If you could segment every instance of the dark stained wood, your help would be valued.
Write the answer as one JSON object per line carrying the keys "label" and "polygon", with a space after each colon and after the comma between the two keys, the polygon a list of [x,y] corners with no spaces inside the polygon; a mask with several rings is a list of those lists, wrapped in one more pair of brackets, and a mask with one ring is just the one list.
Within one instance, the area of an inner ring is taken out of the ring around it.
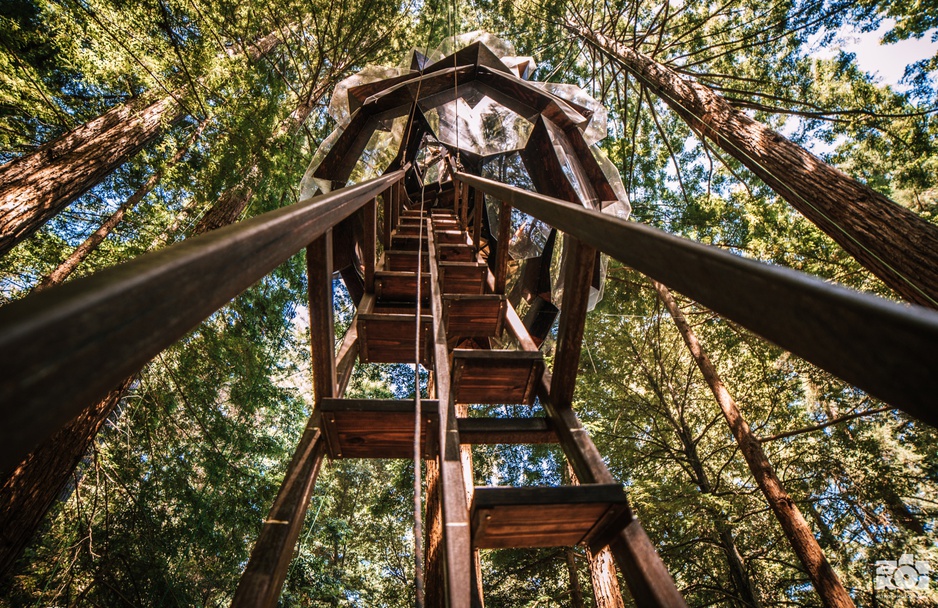
{"label": "dark stained wood", "polygon": [[458,244],[441,244],[436,247],[437,251],[437,257],[440,262],[472,262],[477,260],[476,252],[472,245]]}
{"label": "dark stained wood", "polygon": [[425,233],[422,237],[415,234],[400,234],[396,228],[392,233],[391,242],[391,249],[415,251],[419,248],[426,252],[427,250],[427,237]]}
{"label": "dark stained wood", "polygon": [[307,247],[307,265],[312,359],[311,364],[313,375],[314,403],[319,403],[323,398],[335,396],[336,386],[335,351],[333,311],[332,269],[332,233],[330,229],[321,237]]}
{"label": "dark stained wood", "polygon": [[421,257],[420,262],[423,272],[429,273],[429,263],[430,257],[426,252],[423,256],[418,256],[417,251],[397,250],[390,249],[385,251],[383,258],[383,269],[390,271],[416,272],[418,261],[418,257]]}
{"label": "dark stained wood", "polygon": [[571,404],[576,383],[586,315],[596,253],[594,248],[584,245],[572,237],[565,236],[564,242],[567,249],[567,262],[565,271],[563,296],[558,331],[558,339],[553,371],[552,400],[559,406]]}
{"label": "dark stained wood", "polygon": [[[336,394],[344,394],[347,386],[352,374],[360,349],[360,344],[358,340],[357,319],[353,319],[343,339],[336,357]],[[366,294],[364,298],[372,298],[372,294]]]}
{"label": "dark stained wood", "polygon": [[484,211],[484,194],[481,190],[473,189],[472,191],[474,196],[473,201],[473,211],[472,242],[475,252],[480,250],[482,228],[483,220],[482,216]]}
{"label": "dark stained wood", "polygon": [[551,422],[547,418],[534,417],[530,418],[459,418],[458,427],[461,443],[466,444],[538,444],[559,443],[558,438]]}
{"label": "dark stained wood", "polygon": [[[431,309],[433,321],[432,351],[434,388],[439,404],[439,465],[445,548],[448,606],[460,608],[469,608],[473,603],[473,565],[469,517],[454,400],[451,390],[451,379],[445,330],[443,322],[443,304],[438,270],[436,264],[431,264]],[[438,254],[434,238],[431,232],[428,245],[431,255],[436,258]]]}
{"label": "dark stained wood", "polygon": [[485,285],[485,279],[488,269],[484,263],[478,262],[440,262],[439,267],[444,295],[458,294],[477,295],[483,294]]}
{"label": "dark stained wood", "polygon": [[543,487],[476,487],[471,510],[473,545],[480,548],[516,548],[568,546],[590,541],[597,534],[606,535],[609,525],[622,527],[620,515],[628,510],[627,500],[620,484]]}
{"label": "dark stained wood", "polygon": [[938,313],[921,307],[901,305],[831,284],[802,273],[747,259],[634,222],[627,222],[611,216],[475,176],[461,174],[458,178],[508,201],[515,207],[565,231],[722,315],[896,407],[928,423],[938,426],[938,411],[933,407],[932,396],[938,393],[938,374],[934,374],[934,344],[938,343]]}
{"label": "dark stained wood", "polygon": [[458,230],[435,230],[435,234],[436,242],[441,245],[454,244],[464,244],[469,245],[471,242],[464,231]]}
{"label": "dark stained wood", "polygon": [[325,452],[325,440],[318,426],[318,416],[314,415],[307,426],[287,470],[286,475],[252,552],[250,558],[236,590],[231,606],[238,608],[272,608],[278,604],[278,600],[299,533],[302,528],[309,502]]}
{"label": "dark stained wood", "polygon": [[362,208],[363,217],[362,222],[364,234],[361,246],[364,267],[363,271],[365,290],[369,292],[374,291],[374,277],[376,261],[377,229],[377,220],[376,216],[377,208],[376,201],[372,200]]}
{"label": "dark stained wood", "polygon": [[389,249],[391,245],[391,235],[393,227],[391,213],[391,209],[393,205],[393,198],[397,189],[396,186],[392,186],[382,193],[382,207],[383,215],[382,219],[383,223],[382,228],[382,245],[385,250]]}
{"label": "dark stained wood", "polygon": [[444,295],[444,320],[448,338],[461,337],[491,337],[500,336],[504,325],[506,309],[509,304],[504,296],[496,294],[487,294],[483,295]]}
{"label": "dark stained wood", "polygon": [[507,276],[507,267],[509,256],[509,243],[511,236],[511,206],[503,201],[499,203],[500,210],[496,253],[494,291],[496,293],[504,294]]}
{"label": "dark stained wood", "polygon": [[[415,363],[415,313],[412,309],[410,314],[402,313],[360,313],[357,318],[360,346],[360,360],[366,363]],[[421,344],[428,344],[431,330],[431,319],[429,315],[422,315],[422,331]],[[425,352],[420,363],[427,362]]]}
{"label": "dark stained wood", "polygon": [[452,392],[457,403],[474,404],[531,404],[533,400],[535,383],[543,368],[541,353],[528,351],[480,350],[456,349],[453,353],[453,373]]}
{"label": "dark stained wood", "polygon": [[141,256],[134,260],[23,298],[0,308],[0,367],[3,371],[0,385],[0,470],[11,470],[40,443],[88,407],[100,401],[124,379],[136,373],[149,360],[233,298],[360,207],[402,176],[401,172],[285,207]]}
{"label": "dark stained wood", "polygon": [[[358,399],[325,399],[321,405],[322,427],[327,439],[330,458],[413,458],[415,405],[413,401]],[[433,400],[422,400],[423,424],[421,429],[422,457],[427,458],[436,458],[438,435],[438,403]]]}
{"label": "dark stained wood", "polygon": [[[411,272],[379,270],[375,272],[374,291],[379,300],[383,301],[404,302],[415,302],[417,290],[417,272]],[[429,275],[421,273],[421,296],[423,300],[429,300]]]}

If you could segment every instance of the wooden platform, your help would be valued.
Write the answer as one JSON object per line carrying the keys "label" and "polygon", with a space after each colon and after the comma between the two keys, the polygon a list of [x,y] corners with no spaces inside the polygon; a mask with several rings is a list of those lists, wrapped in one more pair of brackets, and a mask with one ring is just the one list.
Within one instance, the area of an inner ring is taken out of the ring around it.
{"label": "wooden platform", "polygon": [[590,542],[596,538],[607,538],[627,524],[629,516],[625,492],[616,484],[593,484],[577,486],[542,487],[475,487],[470,516],[473,545],[478,548],[518,548],[568,546]]}
{"label": "wooden platform", "polygon": [[[413,458],[415,401],[348,399],[323,399],[320,408],[323,432],[326,437],[330,458]],[[423,458],[434,458],[437,450],[438,404],[436,400],[423,400],[421,408],[422,414],[421,442]]]}
{"label": "wooden platform", "polygon": [[444,323],[448,337],[493,337],[501,335],[508,303],[505,295],[495,294],[483,295],[443,295],[443,304]]}
{"label": "wooden platform", "polygon": [[[382,301],[407,302],[415,302],[417,290],[417,276],[416,272],[381,270],[375,272],[375,296]],[[430,296],[430,277],[429,272],[423,272],[421,278],[421,299],[428,300]]]}
{"label": "wooden platform", "polygon": [[[411,307],[408,313],[406,308],[396,309],[378,307],[374,312],[358,313],[357,324],[360,347],[359,357],[362,363],[415,363],[415,336],[416,330],[415,311]],[[421,340],[423,347],[420,363],[427,363],[432,336],[432,316],[421,314],[422,336]]]}
{"label": "wooden platform", "polygon": [[484,293],[485,284],[488,268],[483,262],[439,262],[440,279],[443,295],[458,294],[480,295]]}
{"label": "wooden platform", "polygon": [[453,355],[451,389],[457,404],[532,404],[534,399],[534,389],[536,381],[543,369],[542,354],[538,351],[483,350],[455,349]]}

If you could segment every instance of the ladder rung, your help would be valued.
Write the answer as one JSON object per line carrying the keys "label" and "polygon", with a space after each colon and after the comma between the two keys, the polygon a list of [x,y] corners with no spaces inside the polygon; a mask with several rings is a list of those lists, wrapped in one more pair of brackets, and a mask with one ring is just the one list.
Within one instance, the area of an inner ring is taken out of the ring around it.
{"label": "ladder rung", "polygon": [[576,486],[538,487],[475,487],[471,511],[473,545],[478,548],[516,548],[568,546],[590,541],[598,537],[609,539],[632,519],[624,492],[618,484],[589,484]]}
{"label": "ladder rung", "polygon": [[[383,312],[378,310],[372,313],[361,313],[356,316],[360,347],[360,361],[367,363],[415,363],[415,333],[416,327],[415,312]],[[421,363],[426,363],[428,346],[431,342],[432,332],[432,318],[428,315],[421,315],[421,323],[422,333],[421,342],[424,346],[421,356]]]}
{"label": "ladder rung", "polygon": [[543,368],[542,354],[538,351],[480,350],[471,349],[454,349],[453,354],[452,391],[457,404],[533,404],[535,383]]}
{"label": "ladder rung", "polygon": [[482,295],[443,295],[444,322],[448,337],[493,337],[501,335],[507,309],[507,300],[505,296],[500,294],[486,294]]}
{"label": "ladder rung", "polygon": [[[321,423],[331,458],[413,458],[413,453],[415,401],[352,399],[336,399],[326,398],[320,403]],[[422,454],[424,458],[433,458],[436,454],[436,442],[438,419],[438,402],[434,400],[422,400]]]}

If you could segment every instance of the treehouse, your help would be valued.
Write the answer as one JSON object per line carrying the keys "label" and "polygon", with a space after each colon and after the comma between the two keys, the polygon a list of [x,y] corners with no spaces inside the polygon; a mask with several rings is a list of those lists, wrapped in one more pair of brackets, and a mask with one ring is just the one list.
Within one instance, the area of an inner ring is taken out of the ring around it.
{"label": "treehouse", "polygon": [[[319,469],[327,458],[417,458],[435,472],[427,500],[426,603],[441,606],[482,605],[477,550],[587,544],[594,553],[610,549],[638,606],[681,606],[685,603],[628,502],[574,411],[573,402],[586,313],[602,295],[605,253],[897,407],[934,424],[937,419],[930,402],[938,390],[933,351],[938,338],[935,316],[841,288],[801,274],[739,257],[628,220],[630,208],[616,170],[595,145],[606,132],[604,108],[576,86],[529,82],[534,60],[502,53],[496,40],[479,35],[475,41],[438,58],[414,52],[406,68],[368,68],[338,87],[331,110],[339,125],[316,154],[301,186],[302,202],[212,232],[5,307],[0,313],[3,366],[3,467],[20,461],[33,447],[233,297],[304,247],[307,253],[315,408],[238,587],[235,606],[276,606]],[[579,483],[553,487],[471,487],[469,445],[559,444]],[[406,401],[347,399],[344,394],[356,362],[416,364],[430,370],[430,395]],[[357,308],[352,325],[336,350],[333,319],[333,276],[341,275]],[[472,416],[473,408],[487,404],[521,405],[529,415],[501,418]],[[540,348],[553,330],[557,339],[553,365],[548,369]]]}

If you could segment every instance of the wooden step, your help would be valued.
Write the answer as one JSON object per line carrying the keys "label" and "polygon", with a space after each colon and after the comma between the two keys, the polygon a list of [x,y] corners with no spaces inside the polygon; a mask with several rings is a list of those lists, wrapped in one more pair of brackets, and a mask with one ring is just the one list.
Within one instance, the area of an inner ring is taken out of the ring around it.
{"label": "wooden step", "polygon": [[[360,361],[367,363],[415,363],[416,314],[412,305],[408,311],[404,308],[396,309],[388,307],[376,306],[374,312],[362,313],[357,314],[357,324],[360,347]],[[422,347],[420,363],[427,363],[429,349],[432,339],[432,316],[421,314],[422,335],[421,340]]]}
{"label": "wooden step", "polygon": [[[375,294],[379,301],[386,302],[415,302],[417,293],[417,272],[380,270],[375,272]],[[429,272],[422,272],[421,277],[421,300],[428,300],[430,296],[430,279]]]}
{"label": "wooden step", "polygon": [[393,232],[393,234],[400,236],[418,237],[422,235],[425,240],[427,237],[427,229],[417,224],[411,224],[401,222]]}
{"label": "wooden step", "polygon": [[526,351],[455,349],[453,353],[452,374],[452,389],[456,402],[460,404],[533,404],[535,383],[543,370],[542,354],[538,351]]}
{"label": "wooden step", "polygon": [[484,293],[485,281],[487,275],[488,267],[482,262],[440,262],[439,266],[442,294],[457,294],[480,295]]}
{"label": "wooden step", "polygon": [[[412,458],[415,420],[415,401],[352,399],[327,399],[322,400],[320,407],[322,428],[326,438],[330,457],[335,458]],[[438,404],[436,400],[422,400],[421,406],[422,418],[421,438],[422,456],[427,459],[436,457],[438,428]]]}
{"label": "wooden step", "polygon": [[493,337],[500,336],[503,328],[507,309],[507,300],[504,295],[496,294],[487,294],[483,295],[443,295],[444,324],[449,338],[458,337]]}
{"label": "wooden step", "polygon": [[470,246],[472,242],[467,233],[461,230],[439,230],[434,225],[434,234],[435,242],[439,245],[448,244],[461,245],[465,244]]}
{"label": "wooden step", "polygon": [[[411,251],[397,250],[390,249],[384,252],[382,270],[395,271],[416,272],[418,255],[416,250]],[[430,257],[426,252],[421,256],[421,265],[425,273],[429,273],[429,261]]]}
{"label": "wooden step", "polygon": [[396,229],[392,231],[391,240],[391,250],[399,250],[416,251],[419,245],[424,251],[428,251],[428,239],[425,233],[422,238],[416,235],[400,234]]}
{"label": "wooden step", "polygon": [[[446,244],[436,243],[437,255],[440,262],[473,262],[477,261],[476,253],[472,245],[468,244]],[[413,249],[416,250],[416,244],[414,244]]]}
{"label": "wooden step", "polygon": [[[588,484],[590,485],[547,487],[475,487],[470,515],[473,545],[478,548],[494,549],[569,546],[585,543],[600,549],[613,535],[628,524],[631,517],[624,491],[619,484]],[[595,540],[603,544],[596,547]]]}
{"label": "wooden step", "polygon": [[435,219],[440,218],[456,218],[456,214],[452,209],[446,208],[432,208],[430,211],[431,216]]}

